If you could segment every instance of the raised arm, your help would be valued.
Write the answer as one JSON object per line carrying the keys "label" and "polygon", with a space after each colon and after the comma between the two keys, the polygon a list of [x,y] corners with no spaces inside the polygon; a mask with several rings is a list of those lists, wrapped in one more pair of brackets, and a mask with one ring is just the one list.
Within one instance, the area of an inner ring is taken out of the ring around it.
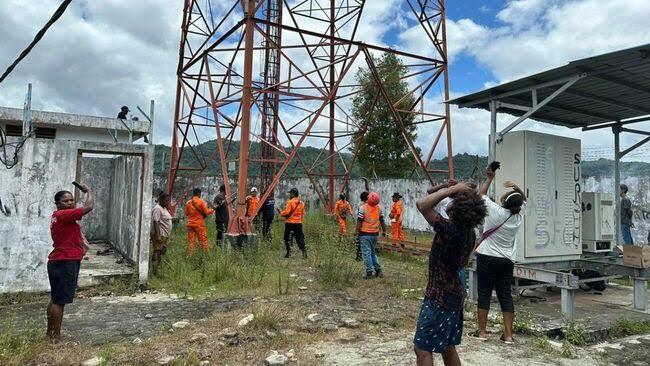
{"label": "raised arm", "polygon": [[457,184],[458,182],[454,180],[450,180],[450,181],[436,185],[436,186],[428,188],[427,190],[427,194],[432,194],[439,191],[439,190],[450,187]]}
{"label": "raised arm", "polygon": [[86,199],[83,206],[83,213],[84,215],[88,213],[94,209],[94,197],[91,188],[85,185],[83,185],[86,195]]}
{"label": "raised arm", "polygon": [[483,196],[487,195],[489,188],[491,185],[493,181],[495,176],[495,172],[493,171],[492,170],[489,164],[486,170],[486,177],[485,181],[481,184],[479,191],[480,196]]}
{"label": "raised arm", "polygon": [[416,203],[416,207],[431,226],[440,219],[440,216],[434,209],[440,201],[447,197],[454,195],[454,194],[463,190],[470,190],[470,188],[462,182],[451,187],[439,190],[420,199]]}
{"label": "raised arm", "polygon": [[524,192],[515,182],[508,180],[507,179],[504,183],[504,187],[513,189],[514,191],[520,194],[524,202],[526,201],[526,196]]}

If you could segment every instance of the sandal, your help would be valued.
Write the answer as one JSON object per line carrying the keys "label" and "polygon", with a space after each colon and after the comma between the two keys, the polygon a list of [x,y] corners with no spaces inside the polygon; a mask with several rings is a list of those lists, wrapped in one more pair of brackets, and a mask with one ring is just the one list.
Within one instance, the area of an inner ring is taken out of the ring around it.
{"label": "sandal", "polygon": [[475,331],[468,334],[468,335],[474,338],[475,338],[480,341],[486,341],[489,339],[486,337],[480,336],[480,331],[478,330]]}
{"label": "sandal", "polygon": [[500,340],[504,343],[508,345],[511,345],[515,343],[513,337],[511,340],[507,340],[505,339],[505,335],[502,334],[500,338]]}

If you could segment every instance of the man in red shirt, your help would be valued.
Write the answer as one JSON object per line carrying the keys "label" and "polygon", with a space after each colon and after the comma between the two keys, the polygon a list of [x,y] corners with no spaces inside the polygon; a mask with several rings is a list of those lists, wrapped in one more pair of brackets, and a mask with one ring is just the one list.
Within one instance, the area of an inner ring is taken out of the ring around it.
{"label": "man in red shirt", "polygon": [[47,329],[47,335],[49,339],[55,341],[59,339],[65,304],[72,303],[76,290],[80,263],[85,254],[84,242],[80,225],[76,222],[92,210],[94,206],[94,199],[90,188],[86,186],[81,186],[86,194],[86,200],[82,207],[76,207],[73,194],[68,191],[60,191],[56,193],[54,198],[57,209],[51,216],[51,235],[53,242],[53,251],[49,254],[47,268],[51,291],[51,299],[47,309],[48,324]]}

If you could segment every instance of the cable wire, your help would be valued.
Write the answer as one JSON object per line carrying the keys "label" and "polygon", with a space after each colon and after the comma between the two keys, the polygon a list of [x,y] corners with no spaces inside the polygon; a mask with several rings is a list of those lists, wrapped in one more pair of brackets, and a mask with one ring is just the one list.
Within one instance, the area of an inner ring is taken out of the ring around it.
{"label": "cable wire", "polygon": [[1,84],[4,80],[23,59],[27,56],[36,45],[43,37],[50,26],[52,25],[61,17],[72,0],[64,0],[55,12],[50,19],[44,26],[36,35],[28,47],[24,49],[17,59],[7,68],[0,78],[0,82]]}

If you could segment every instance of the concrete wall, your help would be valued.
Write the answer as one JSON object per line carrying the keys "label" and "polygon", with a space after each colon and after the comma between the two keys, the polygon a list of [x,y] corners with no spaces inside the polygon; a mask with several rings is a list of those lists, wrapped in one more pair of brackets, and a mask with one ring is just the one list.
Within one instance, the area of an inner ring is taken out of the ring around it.
{"label": "concrete wall", "polygon": [[[631,229],[635,244],[639,244],[648,243],[647,237],[650,230],[650,177],[622,177],[621,182],[627,185],[629,189],[628,196],[632,202],[634,214],[633,221],[636,227]],[[585,179],[584,190],[592,192],[614,193],[618,198],[618,189],[615,193],[613,178],[592,178]],[[619,232],[619,243],[622,243],[622,238]]]}
{"label": "concrete wall", "polygon": [[105,242],[109,240],[109,225],[107,225],[111,211],[110,201],[111,195],[111,179],[113,175],[114,165],[114,159],[112,156],[96,157],[89,157],[83,156],[81,164],[80,182],[87,185],[92,188],[95,200],[95,207],[92,213],[86,216],[81,222],[83,233],[89,241],[103,241]]}
{"label": "concrete wall", "polygon": [[142,158],[135,156],[119,156],[113,159],[113,166],[112,175],[110,181],[111,190],[109,203],[110,209],[110,213],[107,223],[110,228],[109,232],[109,240],[112,246],[132,261],[137,262],[138,258],[138,249],[137,245],[139,230],[140,201],[142,177]]}
{"label": "concrete wall", "polygon": [[[106,144],[77,141],[34,139],[27,139],[21,151],[19,164],[12,169],[0,169],[0,197],[2,210],[0,210],[0,286],[0,293],[24,291],[44,291],[49,290],[46,268],[47,256],[51,250],[52,243],[49,229],[50,223],[50,216],[55,209],[53,202],[54,193],[62,189],[72,189],[70,182],[75,179],[77,167],[77,157],[79,150],[91,152],[116,152],[132,154],[144,154],[145,167],[142,174],[146,182],[152,180],[152,165],[153,147],[145,145]],[[141,282],[146,281],[148,274],[149,232],[151,205],[149,199],[144,199],[139,217],[141,224],[137,238],[138,255],[135,256]],[[145,183],[143,197],[151,197],[151,186]]]}
{"label": "concrete wall", "polygon": [[[424,231],[431,231],[431,228],[417,211],[415,204],[416,200],[423,195],[429,185],[428,180],[388,179],[386,180],[370,180],[371,189],[380,193],[384,216],[388,215],[392,202],[390,198],[395,191],[400,192],[404,198],[404,227]],[[629,186],[630,191],[629,196],[633,204],[635,215],[635,227],[632,231],[636,243],[646,243],[648,232],[650,228],[650,177],[625,177],[621,181]],[[283,205],[288,196],[287,191],[294,186],[301,192],[301,197],[310,209],[321,208],[321,203],[308,178],[281,181],[276,192],[276,204]],[[595,178],[591,177],[585,180],[583,188],[587,192],[613,192],[613,178]],[[214,177],[204,177],[198,181],[196,185],[204,190],[203,197],[210,200],[216,195],[221,179]],[[359,196],[364,189],[364,183],[360,180],[351,180],[349,185],[350,189],[349,193],[350,201],[355,209],[360,203]],[[166,177],[157,176],[154,180],[154,193],[166,186]],[[176,185],[176,189],[181,191],[190,186],[191,180],[180,177]],[[177,210],[177,215],[182,216],[182,210]],[[322,181],[323,188],[327,182]],[[337,182],[338,188],[342,182]],[[254,181],[254,185],[259,183]]]}

